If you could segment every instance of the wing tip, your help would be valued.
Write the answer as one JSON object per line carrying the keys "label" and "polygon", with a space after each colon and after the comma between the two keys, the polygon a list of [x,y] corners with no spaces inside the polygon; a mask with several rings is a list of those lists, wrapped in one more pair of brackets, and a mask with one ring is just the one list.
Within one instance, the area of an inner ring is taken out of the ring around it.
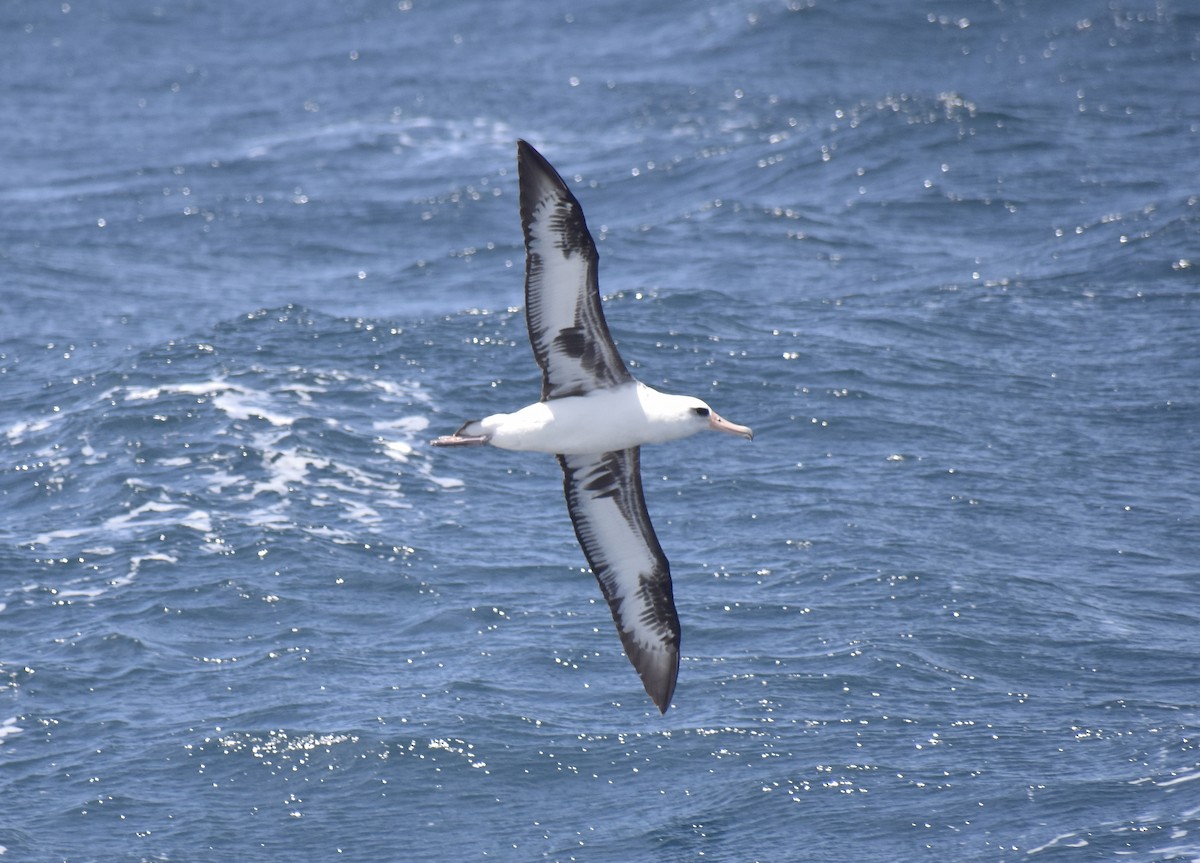
{"label": "wing tip", "polygon": [[532,145],[523,139],[517,138],[517,147],[518,167],[525,161],[531,161],[536,163],[545,170],[557,177],[558,175],[557,171],[553,168],[545,157]]}
{"label": "wing tip", "polygon": [[676,687],[680,658],[678,647],[674,645],[668,645],[665,649],[647,648],[626,644],[627,655],[637,671],[647,693],[663,715],[668,711]]}
{"label": "wing tip", "polygon": [[519,186],[521,191],[521,212],[523,223],[527,223],[532,215],[532,209],[538,198],[553,190],[572,208],[578,210],[582,221],[582,208],[557,169],[534,147],[523,139],[517,139],[517,155]]}

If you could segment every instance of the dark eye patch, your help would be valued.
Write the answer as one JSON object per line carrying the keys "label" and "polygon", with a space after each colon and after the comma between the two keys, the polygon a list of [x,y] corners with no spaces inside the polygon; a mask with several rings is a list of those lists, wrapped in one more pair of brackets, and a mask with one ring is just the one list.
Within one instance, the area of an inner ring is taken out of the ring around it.
{"label": "dark eye patch", "polygon": [[706,407],[694,407],[693,412],[697,415],[701,417],[708,417],[710,414],[710,410]]}

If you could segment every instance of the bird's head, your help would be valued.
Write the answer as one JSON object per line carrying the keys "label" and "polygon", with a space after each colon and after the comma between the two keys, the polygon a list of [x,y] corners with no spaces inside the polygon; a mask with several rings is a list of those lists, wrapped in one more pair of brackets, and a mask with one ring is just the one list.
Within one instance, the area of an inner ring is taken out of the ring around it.
{"label": "bird's head", "polygon": [[709,429],[743,437],[749,440],[753,440],[753,431],[748,427],[733,423],[721,417],[700,399],[688,398],[683,406],[687,414],[689,423],[695,426],[697,431]]}

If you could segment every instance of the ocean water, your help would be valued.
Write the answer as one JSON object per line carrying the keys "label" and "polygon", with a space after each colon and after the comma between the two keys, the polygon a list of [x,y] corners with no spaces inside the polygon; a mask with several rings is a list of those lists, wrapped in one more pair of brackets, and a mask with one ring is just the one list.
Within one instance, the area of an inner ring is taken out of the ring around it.
{"label": "ocean water", "polygon": [[[761,0],[707,3],[300,2],[8,2],[0,11],[0,859],[19,861],[359,860],[795,861],[1200,860],[1200,99],[1200,12],[1183,0],[857,2]],[[514,140],[531,140],[575,187],[598,242],[608,321],[636,375],[655,387],[698,395],[757,434],[753,444],[713,435],[643,451],[646,497],[674,574],[685,653],[673,708],[660,718],[628,663],[571,531],[553,458],[500,451],[433,451],[426,442],[470,418],[535,400],[540,380],[524,331]]]}

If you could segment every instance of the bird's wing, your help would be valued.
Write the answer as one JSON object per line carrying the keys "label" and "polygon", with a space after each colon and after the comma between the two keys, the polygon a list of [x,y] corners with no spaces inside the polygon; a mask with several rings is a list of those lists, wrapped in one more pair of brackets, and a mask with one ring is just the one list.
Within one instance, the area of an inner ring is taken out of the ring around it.
{"label": "bird's wing", "polygon": [[563,469],[566,501],[578,540],[608,602],[626,654],[638,672],[646,690],[662,713],[666,712],[675,688],[679,663],[680,627],[674,603],[668,562],[657,539],[646,509],[641,483],[639,448],[597,454],[557,456]]}
{"label": "bird's wing", "polygon": [[521,216],[526,248],[526,316],[530,339],[537,361],[543,371],[542,400],[585,394],[593,390],[612,387],[633,380],[612,339],[602,311],[597,278],[598,256],[595,244],[587,228],[582,208],[553,167],[529,143],[518,141],[518,160]]}

